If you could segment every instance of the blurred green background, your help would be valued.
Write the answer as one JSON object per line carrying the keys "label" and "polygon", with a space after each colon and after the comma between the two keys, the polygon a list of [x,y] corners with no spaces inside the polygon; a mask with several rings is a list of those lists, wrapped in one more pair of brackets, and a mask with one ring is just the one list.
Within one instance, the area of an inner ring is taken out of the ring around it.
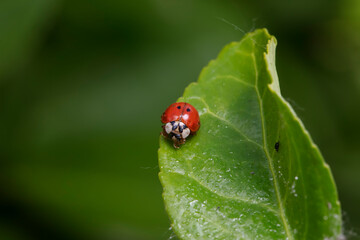
{"label": "blurred green background", "polygon": [[[0,0],[0,235],[0,239],[142,239],[170,239],[172,235],[161,197],[162,190],[158,178],[157,154],[161,112],[177,99],[190,82],[196,81],[201,70],[228,42],[240,40],[244,33],[264,26],[278,39],[277,64],[282,93],[290,102],[319,146],[334,175],[343,209],[345,233],[350,236],[359,229],[360,223],[360,32],[360,1],[356,0],[240,1],[141,0],[137,1],[99,0]],[[239,30],[221,20],[225,20],[238,26]]]}

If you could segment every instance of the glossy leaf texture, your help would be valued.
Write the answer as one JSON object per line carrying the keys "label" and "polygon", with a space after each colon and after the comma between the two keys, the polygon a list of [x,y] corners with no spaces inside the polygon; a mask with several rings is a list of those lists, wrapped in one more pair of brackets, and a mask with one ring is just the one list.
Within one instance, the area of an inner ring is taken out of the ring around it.
{"label": "glossy leaf texture", "polygon": [[332,176],[318,149],[291,107],[281,95],[275,65],[275,55],[276,39],[268,33],[265,28],[246,35],[241,41],[229,44],[222,50],[217,59],[212,61],[202,71],[198,81],[189,85],[179,100],[189,102],[198,109],[201,121],[201,127],[197,134],[193,136],[179,149],[174,149],[171,143],[161,136],[159,153],[160,179],[163,186],[163,198],[174,231],[180,239],[335,239],[341,235],[341,212],[336,189]]}

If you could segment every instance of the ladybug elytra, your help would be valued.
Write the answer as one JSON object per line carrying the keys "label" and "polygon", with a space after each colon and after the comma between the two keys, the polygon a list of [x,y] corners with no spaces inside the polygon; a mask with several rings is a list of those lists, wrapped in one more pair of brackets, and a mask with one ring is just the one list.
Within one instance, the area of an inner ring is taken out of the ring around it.
{"label": "ladybug elytra", "polygon": [[161,116],[161,120],[163,124],[163,130],[162,135],[172,139],[174,148],[179,148],[180,145],[185,143],[187,137],[192,134],[196,133],[200,127],[200,121],[198,112],[191,104],[183,102],[178,102],[170,105]]}

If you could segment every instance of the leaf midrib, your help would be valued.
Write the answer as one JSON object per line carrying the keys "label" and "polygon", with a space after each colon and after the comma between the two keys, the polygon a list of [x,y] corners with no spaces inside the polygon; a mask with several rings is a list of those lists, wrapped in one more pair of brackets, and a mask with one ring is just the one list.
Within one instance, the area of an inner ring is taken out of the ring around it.
{"label": "leaf midrib", "polygon": [[279,188],[272,161],[272,158],[271,158],[267,148],[266,134],[266,130],[264,121],[263,104],[258,88],[258,72],[255,53],[254,55],[255,47],[253,43],[253,48],[252,57],[254,65],[255,75],[255,89],[259,103],[260,112],[261,118],[262,129],[263,143],[263,149],[267,159],[268,159],[270,171],[271,172],[274,185],[274,188],[276,195],[279,207],[279,214],[284,225],[286,234],[289,240],[295,239],[291,233],[289,225],[285,214],[283,205],[281,199]]}

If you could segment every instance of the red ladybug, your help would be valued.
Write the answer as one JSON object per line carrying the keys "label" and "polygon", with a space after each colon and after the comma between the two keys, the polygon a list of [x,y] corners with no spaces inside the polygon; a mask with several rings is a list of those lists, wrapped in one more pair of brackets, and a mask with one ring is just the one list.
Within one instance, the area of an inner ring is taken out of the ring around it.
{"label": "red ladybug", "polygon": [[186,139],[190,134],[194,134],[200,127],[200,121],[198,112],[191,104],[183,102],[178,102],[170,105],[161,116],[161,120],[163,124],[163,130],[162,135],[171,138],[173,141],[173,145],[175,148],[179,148],[179,145],[184,144]]}

